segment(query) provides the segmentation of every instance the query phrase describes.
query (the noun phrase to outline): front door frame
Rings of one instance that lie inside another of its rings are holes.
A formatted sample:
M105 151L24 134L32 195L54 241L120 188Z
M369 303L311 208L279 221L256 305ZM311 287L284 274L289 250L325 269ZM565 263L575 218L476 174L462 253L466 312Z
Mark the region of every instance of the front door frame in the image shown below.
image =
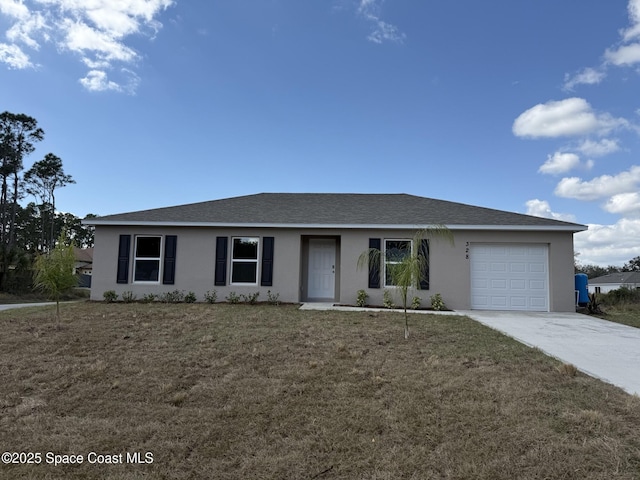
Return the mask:
M301 301L334 302L339 301L340 281L340 236L334 236L330 235L326 236L303 235L301 238L302 257L300 278L301 290ZM334 293L333 297L321 298L314 298L309 295L309 273L310 251L310 240L333 240L335 245L334 274Z

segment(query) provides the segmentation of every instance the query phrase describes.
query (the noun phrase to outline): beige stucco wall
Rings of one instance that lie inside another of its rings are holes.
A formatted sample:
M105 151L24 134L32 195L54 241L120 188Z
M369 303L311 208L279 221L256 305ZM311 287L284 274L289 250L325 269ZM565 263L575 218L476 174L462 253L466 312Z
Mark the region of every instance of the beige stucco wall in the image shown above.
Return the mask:
M267 300L267 290L279 294L282 302L297 302L305 300L306 282L306 258L305 239L313 236L337 238L338 262L336 266L336 302L354 304L358 290L366 289L371 304L382 304L383 289L367 289L368 271L357 269L357 260L360 254L368 248L368 238L410 238L413 232L399 230L265 229L240 229L197 227L189 228L123 227L97 226L96 230L91 299L102 300L104 291L114 290L119 294L125 291L132 291L140 298L147 293L159 294L174 290L193 291L199 300L203 302L205 293L215 289L221 302L232 291L238 294L260 293L259 300ZM574 311L573 238L571 232L542 232L461 230L454 232L455 244L451 245L445 240L432 240L430 248L430 290L413 292L423 299L423 305L428 305L431 294L440 293L449 309L470 309L470 267L466 249L472 243L537 243L549 245L549 280L550 294L549 303L551 311ZM216 236L275 236L273 287L231 285L214 287L215 254ZM175 285L131 283L122 285L116 283L119 234L142 235L177 235Z

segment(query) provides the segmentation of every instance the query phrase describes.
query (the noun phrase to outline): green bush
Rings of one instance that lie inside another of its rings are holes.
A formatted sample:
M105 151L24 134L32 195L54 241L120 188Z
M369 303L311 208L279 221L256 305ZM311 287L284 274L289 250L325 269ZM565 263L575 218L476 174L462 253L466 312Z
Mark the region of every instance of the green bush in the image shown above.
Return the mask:
M184 301L185 297L184 291L176 290L162 294L159 298L161 302L166 303L180 303Z
M236 304L240 303L241 297L233 291L231 291L225 299L230 303L232 304Z
M431 307L433 310L440 311L445 309L446 307L444 302L440 294L438 293L437 293L430 297L431 301Z
M356 305L359 307L365 307L367 304L368 297L369 297L365 290L361 289L362 290L358 290L357 294Z
M240 296L241 299L244 303L248 303L252 305L255 305L260 294L259 292L255 292L255 293L246 295L242 294Z
M118 294L113 290L108 290L103 293L103 297L105 302L110 303L114 302L118 299Z
M145 303L150 303L154 302L156 298L156 294L152 293L148 293L148 294L143 295L142 300Z
M184 299L185 303L195 303L197 299L196 295L194 292L190 291L184 296Z
M383 293L383 307L391 309L395 307L395 305L393 301L391 292L390 291L385 289Z
M279 293L272 293L269 289L267 292L267 301L269 305L274 305L276 306L280 304L279 295Z
M137 297L136 296L132 291L126 291L122 293L122 300L126 303L130 303L135 301Z
M421 300L418 296L414 296L412 300L411 307L411 309L416 310L418 310L419 309L421 304Z
M217 299L217 292L214 288L214 290L206 292L204 297L206 302L212 304L216 303Z
M627 287L622 287L618 289L610 291L604 294L598 294L598 298L600 302L608 306L619 306L627 304L631 304L640 303L640 289L631 289Z

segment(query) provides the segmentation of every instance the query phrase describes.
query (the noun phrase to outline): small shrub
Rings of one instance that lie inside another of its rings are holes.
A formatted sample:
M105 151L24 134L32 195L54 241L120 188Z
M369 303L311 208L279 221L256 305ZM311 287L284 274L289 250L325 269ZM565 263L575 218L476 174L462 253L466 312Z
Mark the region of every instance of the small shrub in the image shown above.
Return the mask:
M367 304L368 297L369 297L365 290L361 289L362 290L358 290L357 294L356 305L359 307L365 307Z
M446 307L444 302L440 294L438 293L437 293L430 297L431 303L431 307L433 310L440 311L445 309Z
M196 295L194 292L190 291L185 295L184 300L187 303L195 303L197 299Z
M577 367L575 365L568 363L564 363L557 367L558 372L562 374L570 377L574 377L577 375L578 371Z
M185 297L184 292L176 289L176 290L162 294L159 298L161 302L166 303L181 303Z
M421 300L418 296L414 296L411 303L411 309L415 310L419 309L421 304Z
M232 291L227 295L229 296L225 297L226 301L232 304L237 304L240 302L241 298L240 296L235 293L237 292Z
M269 305L274 305L276 306L280 304L279 295L279 293L272 293L269 289L267 292L267 301Z
M624 306L631 304L640 303L640 289L632 289L625 287L619 288L600 295L602 302L608 306Z
M390 291L385 289L383 293L383 306L390 309L395 307L395 305L393 301L392 296Z
M143 295L142 300L145 303L150 303L154 302L156 298L156 294L152 293L148 293L148 294Z
M589 301L587 305L588 310L590 314L601 314L603 313L601 309L600 308L600 303L598 300L597 294L595 293L592 293L588 294Z
M105 302L110 303L114 302L118 299L118 294L113 290L108 290L103 293L103 297L105 301Z
M217 299L217 292L215 289L212 291L208 291L206 292L204 297L206 302L212 304L216 303Z
M250 303L248 304L255 305L256 303L260 293L258 292L254 292L256 293L246 295L242 294L240 296L241 300L245 303Z
M122 293L122 300L126 303L131 303L135 301L137 297L136 296L132 291L126 291Z

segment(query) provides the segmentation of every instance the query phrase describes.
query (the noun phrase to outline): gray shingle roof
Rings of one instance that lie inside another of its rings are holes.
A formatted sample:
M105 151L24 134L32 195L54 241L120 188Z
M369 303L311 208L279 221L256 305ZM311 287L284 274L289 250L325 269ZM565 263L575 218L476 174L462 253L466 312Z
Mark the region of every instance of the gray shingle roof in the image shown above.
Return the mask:
M587 228L581 225L544 218L405 194L269 193L258 194L162 208L104 216L89 220L86 223L98 225L136 224L185 225L189 224L291 226L307 225L318 226L363 226L372 225L423 226L443 224L450 226L500 226L559 229L578 231Z
M640 284L640 272L618 272L594 278L588 280L588 283L596 285L601 284Z

